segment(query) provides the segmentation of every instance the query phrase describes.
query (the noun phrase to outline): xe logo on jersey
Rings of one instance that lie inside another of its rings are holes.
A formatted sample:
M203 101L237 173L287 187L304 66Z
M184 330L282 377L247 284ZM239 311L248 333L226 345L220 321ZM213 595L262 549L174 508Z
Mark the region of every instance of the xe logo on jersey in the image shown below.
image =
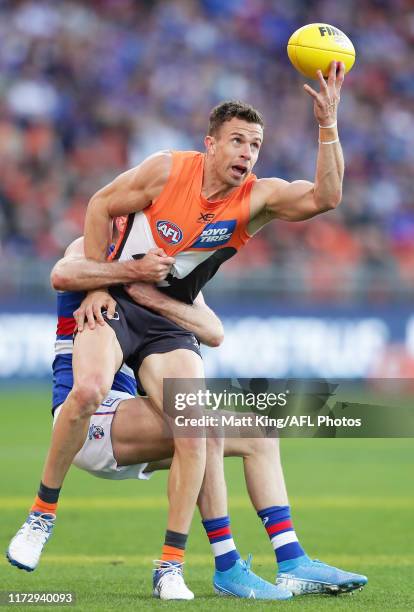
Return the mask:
M191 246L191 248L208 248L212 246L221 246L229 242L236 226L236 220L220 221L206 225L204 229L196 241Z
M212 222L215 216L215 214L213 213L202 213L200 210L200 215L197 220L198 222L203 223L208 223Z
M173 245L177 244L181 241L183 237L183 233L181 229L175 224L169 221L161 220L157 222L156 226L159 236L166 242Z

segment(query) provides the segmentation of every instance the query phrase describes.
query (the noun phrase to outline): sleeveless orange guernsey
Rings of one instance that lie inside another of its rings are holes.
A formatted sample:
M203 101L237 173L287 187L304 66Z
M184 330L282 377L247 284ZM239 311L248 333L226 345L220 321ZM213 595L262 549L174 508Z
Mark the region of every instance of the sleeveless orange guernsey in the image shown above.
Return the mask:
M234 255L251 238L247 231L250 212L250 197L252 188L256 179L256 175L249 175L244 182L224 199L213 202L207 201L201 194L204 164L204 155L199 152L176 152L172 152L172 168L169 178L160 195L144 210L130 215L124 231L112 255L112 259L128 259L142 257L150 248L157 247L163 248L167 254L175 257L176 261L169 276L157 286L168 295L191 304L200 290L216 272L222 263Z

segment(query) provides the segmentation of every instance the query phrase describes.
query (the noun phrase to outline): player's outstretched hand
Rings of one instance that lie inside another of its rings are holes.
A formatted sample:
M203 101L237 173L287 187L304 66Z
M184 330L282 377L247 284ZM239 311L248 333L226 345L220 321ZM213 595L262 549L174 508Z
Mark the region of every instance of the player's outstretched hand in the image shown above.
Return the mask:
M160 248L154 248L149 250L145 256L138 260L135 260L130 264L135 266L136 270L136 279L140 281L152 283L164 280L170 272L172 266L175 262L175 258L167 256L164 250Z
M82 332L87 322L89 329L95 329L96 323L104 326L105 322L103 316L103 312L106 312L106 315L110 320L114 315L116 307L116 302L108 292L104 290L90 291L77 310L73 313L76 323L76 328L78 332Z
M304 90L314 99L314 114L320 126L329 126L333 124L337 121L337 109L340 99L340 91L344 80L345 70L345 65L341 62L338 63L334 61L331 63L327 80L325 80L320 69L317 72L320 88L319 93L307 84L304 85Z

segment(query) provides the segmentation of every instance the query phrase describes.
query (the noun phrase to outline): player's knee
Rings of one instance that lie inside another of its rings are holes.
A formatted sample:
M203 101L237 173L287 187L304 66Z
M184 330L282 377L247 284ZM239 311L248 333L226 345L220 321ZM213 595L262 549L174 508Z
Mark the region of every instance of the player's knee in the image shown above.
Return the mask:
M206 457L206 442L205 438L197 437L191 437L187 438L178 438L174 440L175 452L182 457L184 461L200 463L205 463Z
M72 396L78 406L80 414L87 416L93 413L97 407L101 404L108 392L107 386L102 378L100 376L78 381L74 386L72 392Z

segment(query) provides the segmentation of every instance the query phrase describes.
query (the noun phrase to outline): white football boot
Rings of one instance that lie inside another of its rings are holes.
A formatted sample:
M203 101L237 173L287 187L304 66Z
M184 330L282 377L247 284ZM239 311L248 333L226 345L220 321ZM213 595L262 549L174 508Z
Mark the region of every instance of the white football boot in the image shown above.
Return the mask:
M6 554L7 558L11 564L19 568L28 571L33 571L37 566L44 546L52 534L56 516L50 513L31 512L26 521L13 538L10 543Z
M184 581L183 574L182 563L171 561L171 562L159 560L154 562L159 566L153 571L153 596L165 600L190 600L194 599L194 594L189 590Z

